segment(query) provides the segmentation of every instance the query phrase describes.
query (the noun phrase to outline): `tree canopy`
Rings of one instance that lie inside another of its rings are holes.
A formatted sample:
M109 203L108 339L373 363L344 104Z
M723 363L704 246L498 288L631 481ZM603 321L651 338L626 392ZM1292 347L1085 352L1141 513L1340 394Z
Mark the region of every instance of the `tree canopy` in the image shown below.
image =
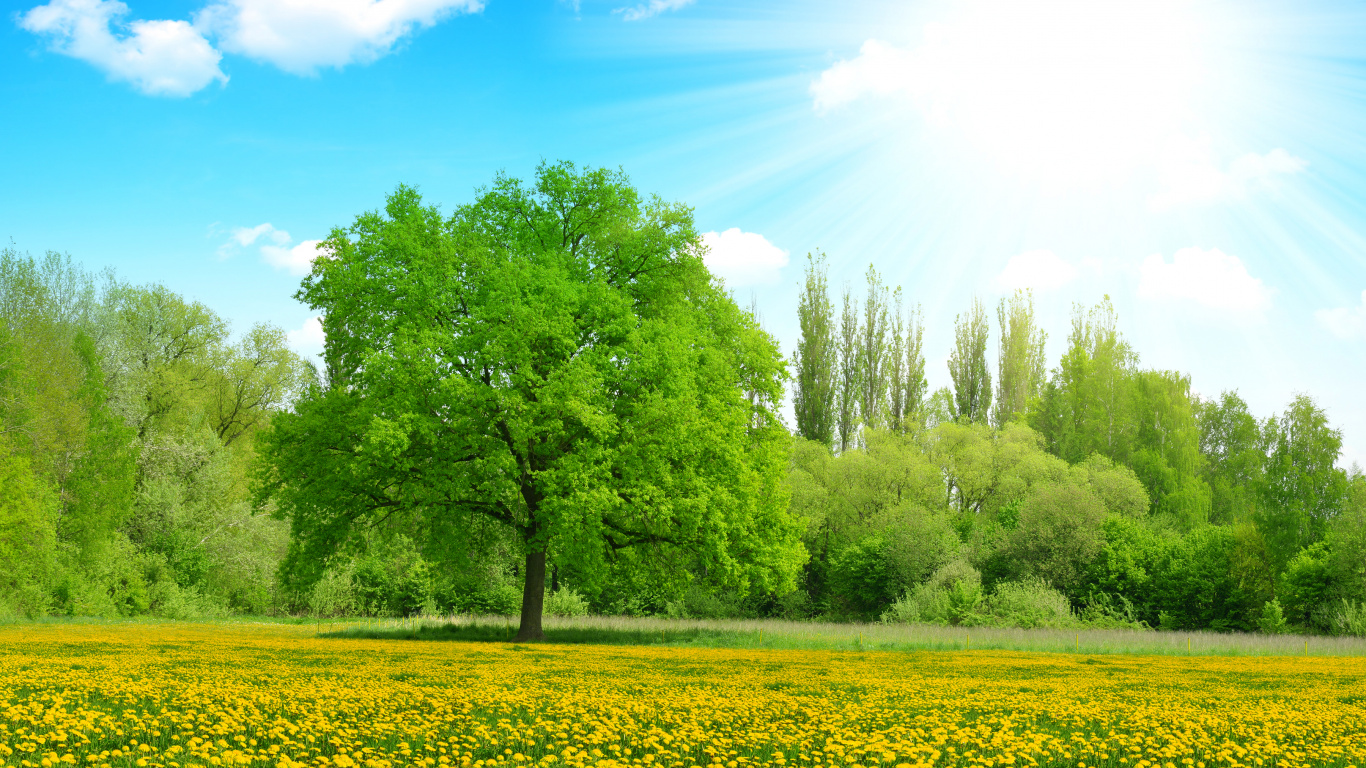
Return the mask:
M531 185L501 175L475 201L444 217L412 188L399 187L382 211L361 214L350 228L333 230L297 296L324 316L326 382L303 395L261 440L260 499L272 498L291 523L292 543L285 571L298 581L312 580L367 527L396 517L407 520L433 558L457 561L482 523L513 531L526 557L519 640L540 639L547 556L589 578L626 551L650 550L646 562L739 589L788 590L805 554L787 511L784 478L790 442L775 412L786 370L778 346L708 273L689 208L655 199L643 200L620 173L563 164L542 165Z

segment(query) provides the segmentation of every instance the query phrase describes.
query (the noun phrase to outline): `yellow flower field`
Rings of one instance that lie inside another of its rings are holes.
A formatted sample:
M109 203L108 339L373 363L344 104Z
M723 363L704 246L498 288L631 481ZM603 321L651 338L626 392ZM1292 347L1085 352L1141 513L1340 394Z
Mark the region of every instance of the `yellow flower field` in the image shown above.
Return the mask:
M980 765L1126 766L1131 767L1366 765L1366 660L1354 658L1263 658L1084 656L985 651L929 653L734 650L319 639L313 629L272 626L131 625L0 627L0 761L25 768L243 766L346 768L497 768L830 766L836 768Z

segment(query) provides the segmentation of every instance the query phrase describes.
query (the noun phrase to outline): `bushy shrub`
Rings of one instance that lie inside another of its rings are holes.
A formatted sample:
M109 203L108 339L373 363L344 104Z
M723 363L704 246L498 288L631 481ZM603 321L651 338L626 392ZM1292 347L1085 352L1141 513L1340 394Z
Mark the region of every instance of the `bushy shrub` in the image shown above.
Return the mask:
M882 613L881 620L887 623L914 623L959 624L968 621L982 601L981 574L969 564L961 560L954 560L937 569L927 581L906 592Z
M561 617L580 617L589 615L589 605L587 601L581 594L569 587L562 585L558 591L550 592L546 595L543 606L543 610L546 615Z
M1150 630L1151 626L1145 621L1139 618L1137 610L1131 601L1122 594L1113 595L1106 592L1092 592L1083 602L1077 617L1081 624L1093 628L1144 630Z
M211 597L202 593L197 586L181 587L172 580L164 579L153 583L149 590L154 614L162 617L179 620L198 620L223 617L229 614L226 607Z
M666 601L663 614L671 618L716 619L737 617L743 614L743 607L739 601L728 599L714 591L697 584L691 584L676 600Z
M517 615L520 611L523 591L515 584L510 581L495 581L477 582L467 581L456 589L446 594L441 602L453 613L469 615L487 615L506 616Z
M996 585L987 601L987 610L996 623L1027 628L1038 627L1060 627L1071 626L1076 623L1069 599L1039 578L1028 578L1023 580L1003 582Z
M1258 628L1262 633L1272 635L1285 633L1287 629L1287 623L1278 599L1273 599L1264 604L1261 615L1258 620Z
M1033 578L998 583L989 594L983 592L978 572L963 561L955 561L938 570L929 580L906 593L882 615L882 621L889 623L912 623L919 622L946 625L969 626L1063 627L1077 624L1069 600L1041 579Z
M1362 637L1366 637L1366 606L1344 598L1335 606L1327 612L1328 618L1327 623L1333 634Z
M833 612L839 615L861 618L878 615L895 597L896 591L892 581L886 552L887 542L883 535L871 535L845 548L832 559L829 575Z
M1285 597L1284 610L1288 618L1297 624L1312 625L1320 607L1332 603L1329 599L1334 587L1329 565L1332 554L1326 542L1317 542L1300 551L1290 560L1281 576L1279 593Z
M356 608L356 599L352 585L352 570L349 563L344 569L330 569L313 585L306 598L306 606L309 613L316 617L329 618L351 615Z

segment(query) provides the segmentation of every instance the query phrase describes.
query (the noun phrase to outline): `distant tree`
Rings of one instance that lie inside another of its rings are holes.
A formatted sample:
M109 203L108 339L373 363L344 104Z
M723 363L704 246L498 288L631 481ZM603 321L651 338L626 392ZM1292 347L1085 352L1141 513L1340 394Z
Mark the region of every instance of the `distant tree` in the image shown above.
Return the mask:
M862 370L859 359L860 343L860 327L857 301L847 285L843 292L842 308L839 335L839 376L837 400L837 432L839 452L847 451L856 442L859 423L859 407L862 382Z
M1188 377L1175 372L1146 370L1133 373L1128 382L1128 403L1125 409L1130 423L1122 430L1127 439L1115 446L1108 456L1129 465L1143 482L1153 500L1155 512L1166 516L1183 530L1189 531L1208 522L1210 505L1210 489L1202 476L1203 458L1200 452L1200 436Z
M830 447L834 442L836 419L836 397L838 390L836 370L839 359L833 304L828 295L825 256L818 253L814 256L808 254L804 286L799 297L798 316L801 334L795 354L794 405L797 435Z
M198 417L200 409L217 379L217 353L230 337L228 323L202 303L188 301L161 285L142 287L120 285L111 291L105 302L110 352L109 368L117 384L111 395L115 406L136 429L139 440L148 439L154 432L179 426Z
M1195 402L1196 421L1200 432L1200 451L1204 458L1203 475L1212 490L1210 521L1217 524L1226 524L1245 518L1255 505L1263 484L1268 448L1262 426L1251 413L1246 402L1235 392L1224 392L1218 400Z
M997 392L992 415L993 424L999 427L1011 419L1024 414L1030 402L1039 395L1046 380L1045 332L1039 328L1035 319L1033 296L1029 291L1017 291L1009 300L1002 298L996 308L1000 335L998 345Z
M889 310L888 290L882 283L880 277L870 264L866 274L868 286L858 345L858 361L860 372L859 412L863 424L869 427L879 427L883 425L888 387L888 375L887 371Z
M261 324L254 327L235 345L226 345L218 351L215 368L218 375L211 377L209 407L214 431L225 446L229 446L243 437L261 429L275 413L287 408L314 378L307 364L289 348L285 332L275 326Z
M1052 378L1029 409L1028 423L1043 435L1049 451L1074 464L1095 453L1131 467L1143 483L1153 501L1153 510L1188 531L1208 520L1210 492L1201 474L1200 436L1188 378L1170 371L1138 370L1137 357L1119 331L1116 313L1108 297L1088 311L1079 305L1074 308L1069 346Z
M1129 379L1138 359L1118 330L1116 314L1108 296L1090 311L1079 305L1074 306L1068 349L1063 355L1051 381L1045 386L1043 395L1030 411L1029 424L1043 435L1050 451L1070 462L1079 462L1092 453L1098 453L1114 459L1127 440Z
M477 517L493 521L515 535L523 553L520 641L540 639L548 557L590 578L630 551L644 561L684 552L700 573L737 591L791 589L804 555L787 507L784 480L791 439L769 405L780 397L785 370L776 343L713 280L703 264L690 210L680 205L643 200L620 173L542 164L532 186L501 176L475 200L445 219L412 189L400 186L383 211L360 215L352 227L333 231L297 296L323 315L328 384L311 389L262 436L258 500L273 499L293 532L284 572L299 583L318 577L327 563L370 527L396 518L423 535L426 554L460 553Z
M1325 413L1308 395L1298 395L1274 424L1260 506L1255 515L1256 522L1266 537L1278 572L1299 549L1323 539L1330 522L1340 514L1349 498L1349 486L1346 473L1336 466L1342 446L1342 432L1330 427Z
M955 321L955 345L949 359L948 365L954 388L954 401L956 417L985 423L991 402L991 379L986 357L990 328L988 318L980 300L975 299L967 315L959 315Z

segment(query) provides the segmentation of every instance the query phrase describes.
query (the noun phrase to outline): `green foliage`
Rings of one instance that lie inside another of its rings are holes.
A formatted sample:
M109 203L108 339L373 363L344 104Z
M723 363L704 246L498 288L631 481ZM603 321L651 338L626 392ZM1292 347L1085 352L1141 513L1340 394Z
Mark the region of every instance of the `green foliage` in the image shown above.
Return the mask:
M1200 432L1200 451L1205 461L1203 474L1211 489L1210 521L1219 524L1227 524L1247 518L1255 507L1263 484L1267 455L1266 434L1243 400L1234 392L1223 392L1218 400L1198 401L1195 406L1197 422Z
M1188 378L1171 372L1137 370L1137 356L1119 332L1117 316L1108 298L1089 311L1075 307L1068 349L1040 397L1032 403L1027 420L1043 437L1049 452L1075 464L1096 453L1129 468L1145 487L1154 512L1166 517L1183 530L1191 530L1209 520L1210 490L1202 475L1203 458L1200 452L1201 431L1197 423Z
M26 612L102 616L154 614L188 618L219 615L228 610L264 612L274 610L275 572L282 552L279 523L250 515L244 469L253 451L253 433L288 404L288 395L258 397L263 390L286 394L307 368L285 345L284 332L261 325L235 346L229 341L227 324L202 305L186 301L162 286L130 287L105 274L100 281L55 253L36 259L7 250L0 253L0 436L8 457L22 462L43 496L43 544L25 544L22 590ZM234 350L249 349L258 354L245 366ZM17 482L10 491L18 493L30 484ZM220 434L220 425L239 425Z
M885 538L879 535L873 535L846 547L833 558L830 570L830 588L839 613L861 618L875 617L896 598L895 586L889 577Z
M1287 629L1287 623L1278 600L1274 599L1265 603L1257 623L1258 630L1264 634L1272 635L1285 633Z
M997 314L1000 337L998 348L998 382L995 405L992 411L992 423L998 427L1025 414L1030 403L1040 395L1046 378L1045 334L1036 324L1032 291L1018 290L1008 299L1002 298L998 304Z
M493 520L515 534L525 558L522 638L537 638L547 557L572 568L586 593L596 592L623 548L689 554L689 566L738 591L791 589L802 554L781 483L790 440L775 414L785 370L777 345L706 273L690 212L682 206L642 200L620 174L559 164L541 166L532 186L502 176L474 202L445 218L405 187L390 195L384 212L364 213L349 230L335 229L298 296L325 317L327 385L312 388L263 435L259 497L275 501L293 531L285 573L300 584L317 580L323 563L354 541L358 525L394 517L422 535L423 551L465 552L462 540L474 517ZM637 565L650 568L662 558L641 555Z
M961 560L953 560L940 567L924 582L907 591L882 613L882 621L889 623L911 623L958 624L971 618L982 601L981 574L969 564Z
M0 604L28 617L45 614L49 608L46 590L52 577L55 540L54 522L56 501L52 492L33 472L28 459L11 453L0 435Z
M990 331L989 321L980 300L975 299L967 314L955 317L955 345L948 361L949 370L954 386L953 392L954 418L984 424L989 413L992 399L991 375L987 365L987 348Z
M546 594L544 610L547 615L570 618L587 616L590 611L590 606L587 600L578 592L567 586L562 586L559 590Z
M859 406L859 394L862 390L863 371L859 359L860 337L860 326L857 300L847 285L842 294L842 306L837 341L839 354L838 383L836 398L836 431L838 452L842 453L855 446L860 419Z
M858 403L860 418L865 427L887 428L887 394L890 384L888 372L889 362L890 325L888 288L882 284L880 277L871 264L866 272L867 284L867 297L864 304L864 318L860 326L856 354L857 365L860 369Z
M1065 627L1076 624L1069 599L1038 577L1019 581L1003 582L996 584L988 601L988 611L998 625L1015 626L1027 628L1038 627Z
M1199 529L1184 537L1170 539L1153 565L1151 616L1165 628L1176 629L1210 628L1221 631L1246 631L1252 628L1252 620L1263 604L1259 594L1251 591L1235 576L1232 565L1239 543L1236 532L1227 528L1209 526Z
M1077 623L1068 598L1039 578L1000 582L988 593L983 590L979 574L966 563L956 561L945 566L924 583L908 591L882 614L883 623L923 623L972 626L1055 627L1073 626Z
M1320 607L1326 604L1336 591L1330 568L1331 551L1325 542L1318 542L1298 552L1287 565L1281 576L1280 594L1284 597L1284 606L1289 619L1300 625L1308 626L1313 622Z
M823 255L808 256L804 287L799 299L798 312L801 336L794 354L794 411L797 435L826 446L833 446L836 425L835 398L837 393L836 368L838 359L833 306L828 293L826 268Z
M1327 611L1329 629L1333 634L1360 637L1366 637L1366 604L1343 598Z
M1335 465L1343 442L1341 433L1329 427L1326 414L1308 396L1298 395L1273 427L1261 501L1253 516L1268 541L1271 557L1278 568L1283 567L1298 550L1322 539L1325 535L1330 521L1340 513L1348 499L1348 483L1345 473Z
M1069 595L1080 596L1087 568L1100 552L1104 539L1102 527L1106 518L1106 510L1100 498L1086 486L1069 483L1047 483L1034 488L1020 507L1018 526L1007 539L1003 552L1011 573L1018 577L1035 577Z

